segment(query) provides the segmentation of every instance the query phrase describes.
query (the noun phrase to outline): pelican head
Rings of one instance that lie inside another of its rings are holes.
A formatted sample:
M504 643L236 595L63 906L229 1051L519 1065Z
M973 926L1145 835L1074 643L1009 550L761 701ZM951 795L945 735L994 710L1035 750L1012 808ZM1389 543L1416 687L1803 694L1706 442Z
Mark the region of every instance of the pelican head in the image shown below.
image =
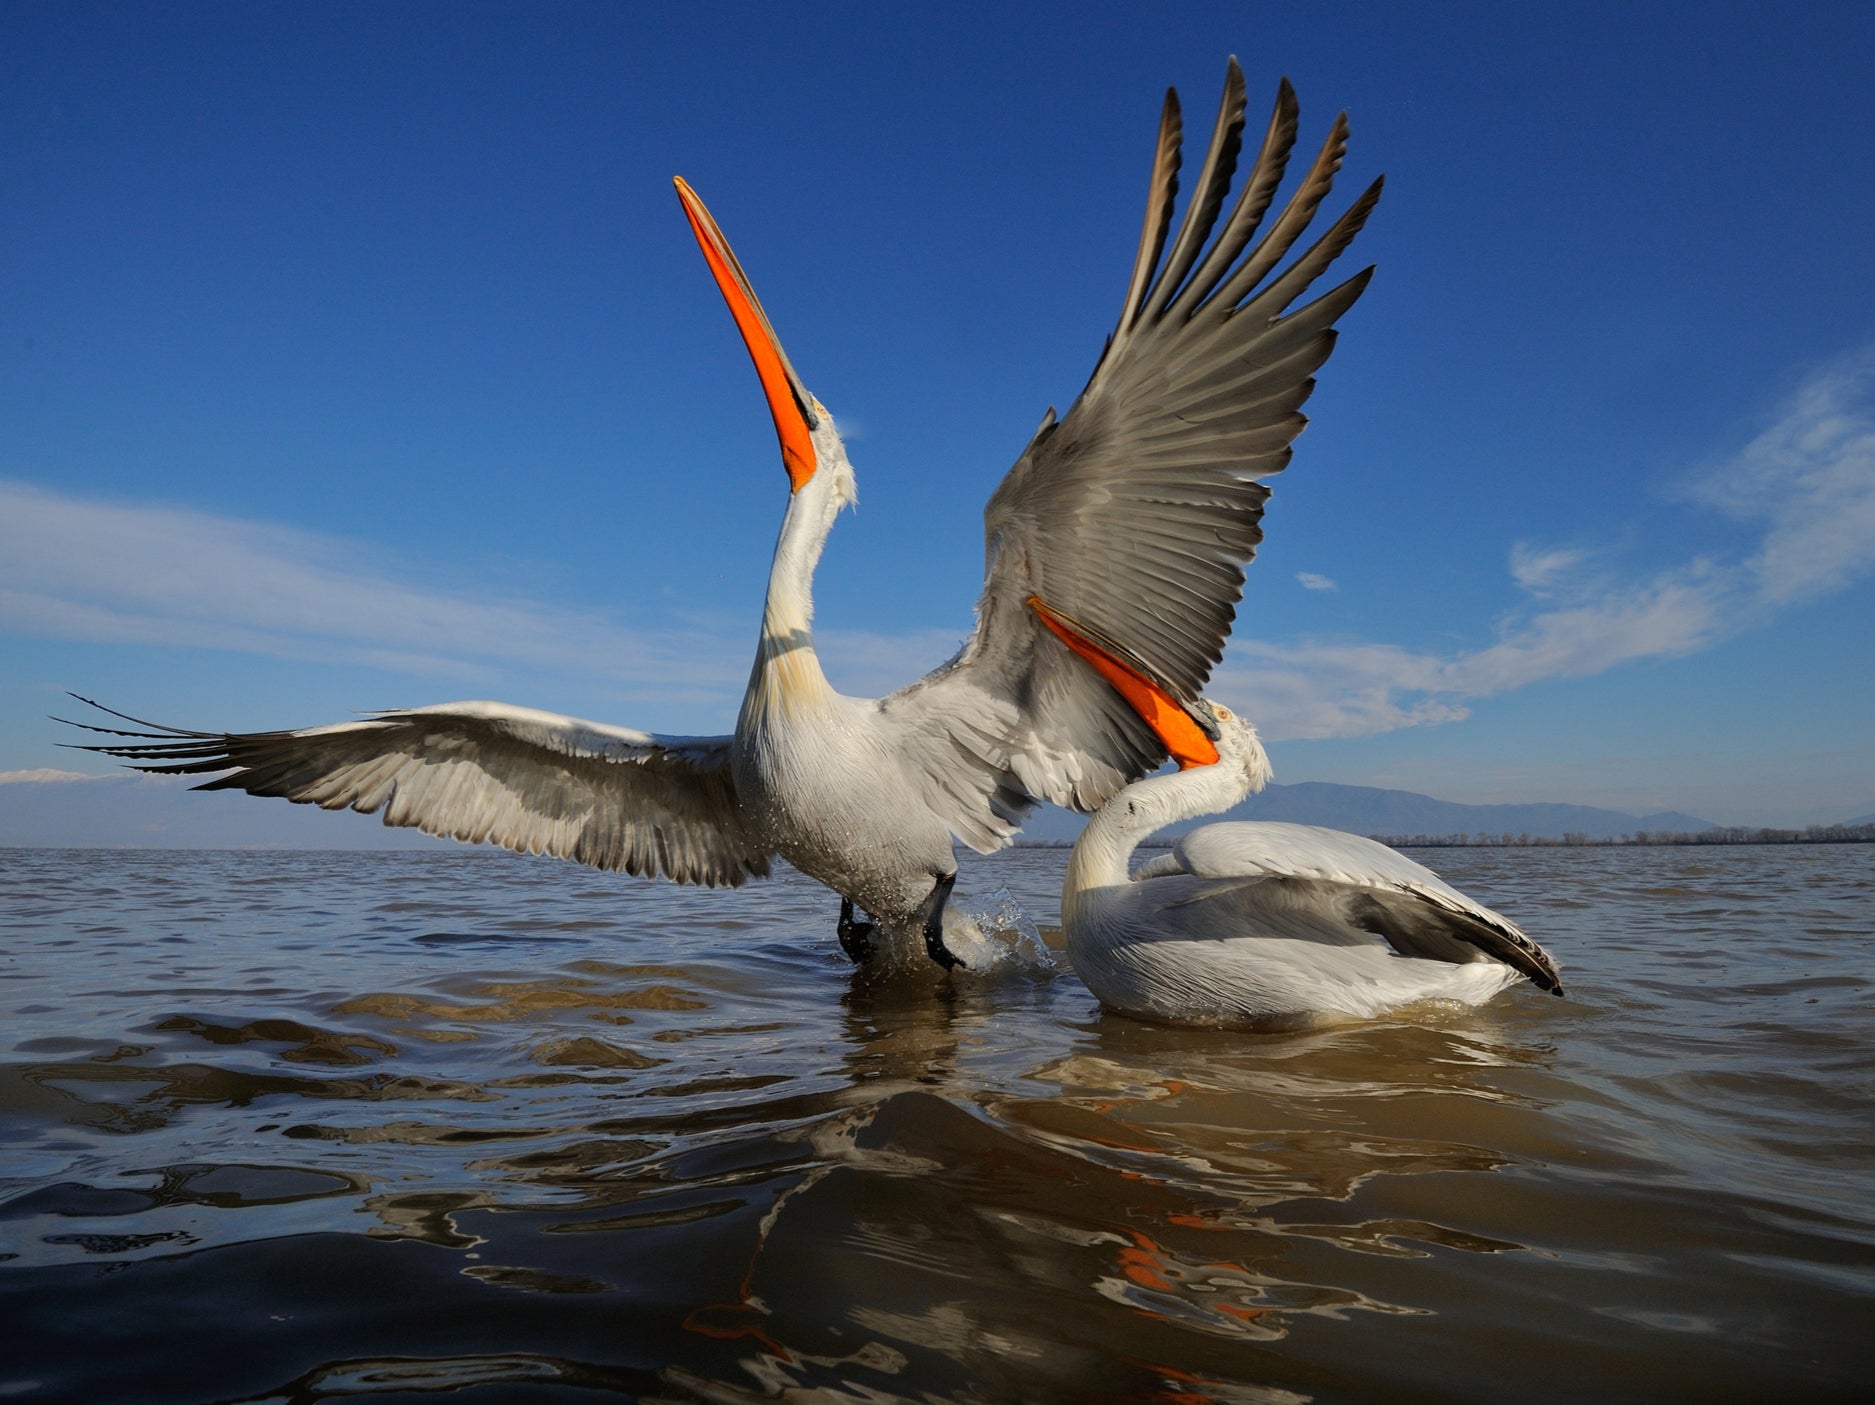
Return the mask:
M1209 699L1200 699L1198 707L1206 709L1217 726L1215 742L1219 766L1243 777L1243 795L1260 791L1273 778L1273 769L1256 731L1250 722L1224 705Z
M780 450L792 494L799 495L812 484L828 497L833 509L858 501L853 471L830 413L806 387L793 367L743 269L714 218L691 186L680 176L673 181L688 221L753 361L776 428Z

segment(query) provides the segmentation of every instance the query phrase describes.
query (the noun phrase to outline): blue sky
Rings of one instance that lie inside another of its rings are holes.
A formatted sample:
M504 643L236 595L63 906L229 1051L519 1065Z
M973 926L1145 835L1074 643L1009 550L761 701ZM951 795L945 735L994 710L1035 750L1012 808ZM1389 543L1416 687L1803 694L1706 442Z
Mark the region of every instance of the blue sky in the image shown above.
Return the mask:
M669 188L679 172L712 204L805 380L847 429L863 505L836 527L817 586L828 671L847 692L883 693L944 659L967 630L982 567L981 506L1047 405L1071 402L1116 314L1136 238L1161 92L1176 84L1194 129L1207 127L1228 53L1241 57L1259 115L1285 73L1300 93L1305 146L1345 107L1354 137L1337 209L1382 171L1388 193L1347 262L1380 266L1323 375L1213 692L1261 721L1282 779L1393 785L1459 800L1562 800L1758 823L1838 818L1875 809L1875 181L1875 9L1865 6L1203 6L916 7L912 6L0 5L0 773L106 768L54 746L64 688L180 725L236 729L318 724L359 709L488 696L667 732L724 732L733 724L786 485L755 379Z

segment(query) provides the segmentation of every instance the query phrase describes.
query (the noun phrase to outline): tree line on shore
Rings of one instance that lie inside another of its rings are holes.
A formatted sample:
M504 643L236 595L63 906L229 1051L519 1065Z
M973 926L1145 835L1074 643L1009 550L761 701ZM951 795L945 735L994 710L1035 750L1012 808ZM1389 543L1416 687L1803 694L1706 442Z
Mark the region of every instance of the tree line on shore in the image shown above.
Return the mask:
M1393 847L1541 847L1818 844L1875 842L1875 823L1814 825L1798 829L1728 826L1690 832L1641 831L1610 837L1593 837L1583 832L1567 832L1560 837L1505 833L1380 835L1370 836Z
M1376 834L1367 836L1395 848L1488 847L1571 847L1747 845L1875 843L1875 823L1814 825L1799 829L1729 826L1690 832L1640 831L1622 835L1598 837L1582 832L1566 832L1559 837L1527 833ZM1072 839L1017 839L1017 847L1072 848ZM1170 848L1176 841L1176 836L1148 839L1139 848Z

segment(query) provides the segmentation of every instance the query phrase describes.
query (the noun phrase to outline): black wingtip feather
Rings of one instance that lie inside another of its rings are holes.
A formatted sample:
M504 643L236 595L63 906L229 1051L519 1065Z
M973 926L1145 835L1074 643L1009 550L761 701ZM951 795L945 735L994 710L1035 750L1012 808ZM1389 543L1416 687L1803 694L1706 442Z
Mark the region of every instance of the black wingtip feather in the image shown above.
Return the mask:
M54 717L53 719L74 726L111 735L137 735L167 738L213 738L221 734L183 729L142 719L109 707L93 699L68 691L68 696L103 713L152 731L141 733L128 733Z
M1209 238L1228 195L1241 149L1247 102L1246 90L1241 70L1234 61L1228 65L1225 84L1199 176L1186 207L1177 237L1147 296L1147 304L1157 304L1153 319L1163 318L1170 307L1182 297L1181 288Z
M1122 314L1109 345L1124 338L1136 322L1148 296L1153 270L1157 267L1168 235L1182 157L1182 114L1176 89L1168 87L1163 105L1149 188L1146 216Z

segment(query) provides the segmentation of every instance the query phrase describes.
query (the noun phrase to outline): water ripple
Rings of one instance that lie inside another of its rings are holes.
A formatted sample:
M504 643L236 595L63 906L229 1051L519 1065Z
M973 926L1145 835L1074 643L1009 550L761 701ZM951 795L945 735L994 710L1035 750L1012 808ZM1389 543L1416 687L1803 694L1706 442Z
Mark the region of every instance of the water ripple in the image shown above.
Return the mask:
M1831 1396L1869 1383L1861 1343L1875 1298L1875 1195L1869 1182L1875 879L1865 847L1825 849L1441 851L1426 858L1540 935L1569 967L1571 1001L1512 991L1492 1006L1275 1035L1166 1030L1104 1015L1054 957L1061 853L1022 850L966 864L959 900L977 919L975 975L874 981L851 973L832 939L834 901L795 874L733 893L704 893L484 854L158 854L13 850L0 855L0 907L10 915L0 1061L0 1310L14 1335L0 1361L0 1392L22 1399L314 1401L366 1395L588 1401L596 1392L668 1400L1236 1400Z

